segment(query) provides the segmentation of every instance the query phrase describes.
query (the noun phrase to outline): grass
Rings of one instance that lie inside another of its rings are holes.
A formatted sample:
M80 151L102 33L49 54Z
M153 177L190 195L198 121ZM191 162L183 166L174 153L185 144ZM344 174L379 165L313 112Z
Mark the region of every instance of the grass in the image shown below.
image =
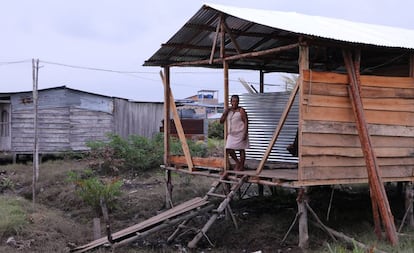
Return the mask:
M24 228L27 223L26 214L22 207L22 200L18 198L5 196L0 196L0 239L10 235L18 233Z

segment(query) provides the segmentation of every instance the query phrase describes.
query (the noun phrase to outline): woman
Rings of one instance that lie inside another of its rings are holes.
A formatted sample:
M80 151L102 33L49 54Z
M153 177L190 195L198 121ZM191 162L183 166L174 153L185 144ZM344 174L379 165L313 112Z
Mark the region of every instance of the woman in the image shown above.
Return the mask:
M226 153L236 162L234 170L243 170L245 163L245 149L249 147L248 138L248 121L247 114L243 108L239 106L239 95L231 95L231 107L227 108L222 115L220 119L220 123L224 124L223 123L227 121L227 132ZM236 149L241 154L239 159L236 154Z

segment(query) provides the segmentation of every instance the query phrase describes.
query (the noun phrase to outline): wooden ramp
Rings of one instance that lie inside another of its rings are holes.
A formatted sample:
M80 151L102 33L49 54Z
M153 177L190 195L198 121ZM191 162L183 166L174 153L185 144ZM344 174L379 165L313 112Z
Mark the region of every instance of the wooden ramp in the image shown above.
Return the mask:
M146 231L154 227L164 223L166 221L190 211L194 210L207 205L210 202L205 198L197 197L174 207L163 212L157 215L142 222L117 232L112 234L113 243L118 243L135 237L141 233ZM79 253L87 251L109 243L108 239L107 237L103 237L85 245L72 249L71 252L75 252Z

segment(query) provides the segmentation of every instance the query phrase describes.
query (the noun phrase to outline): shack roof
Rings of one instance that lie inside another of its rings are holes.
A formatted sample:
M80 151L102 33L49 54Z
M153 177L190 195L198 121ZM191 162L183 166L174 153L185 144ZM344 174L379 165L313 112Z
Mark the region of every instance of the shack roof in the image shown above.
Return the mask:
M356 46L371 49L368 55L371 59L370 64L382 64L390 54L402 55L414 49L414 30L378 25L347 21L347 20L307 15L291 12L243 8L211 4L204 4L164 45L151 57L145 62L143 66L159 66L194 65L190 63L209 59L212 49L220 19L224 19L226 32L225 47L226 56L240 54L246 52L255 52L296 43L302 38L311 43L329 45ZM294 48L285 52L279 53L276 59L273 55L259 58L247 58L231 61L230 68L237 69L252 69L285 72L297 72L298 49ZM200 67L222 68L221 62L209 62L193 64ZM214 58L219 58L220 50L215 49ZM385 53L386 57L378 55L379 51ZM331 60L336 57L324 56ZM339 53L330 51L334 56ZM218 39L217 48L221 45ZM342 61L342 56L337 59ZM328 63L318 63L322 65Z

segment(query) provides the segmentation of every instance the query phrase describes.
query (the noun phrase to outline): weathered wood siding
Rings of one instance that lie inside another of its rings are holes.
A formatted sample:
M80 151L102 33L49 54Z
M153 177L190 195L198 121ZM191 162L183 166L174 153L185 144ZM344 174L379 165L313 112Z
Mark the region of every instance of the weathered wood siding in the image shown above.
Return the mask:
M163 103L145 102L131 102L126 100L114 98L114 129L115 133L125 138L126 138L130 135L138 135L150 138L156 133L157 133L161 124L163 117Z
M304 76L304 84L301 99L301 121L302 127L300 152L299 177L303 180L348 179L358 179L367 177L365 162L356 128L354 116L347 89L348 79L346 75L330 73L312 72L307 71ZM414 79L407 77L395 77L361 76L363 105L374 149L383 177L393 177L397 178L413 176L414 168Z
M63 88L61 89L51 89L39 91L38 102L38 122L39 152L44 153L50 153L73 150L71 151L78 151L87 149L86 145L86 141L93 140L102 140L106 138L106 134L113 131L112 122L112 114L113 106L111 98ZM12 137L11 151L18 153L32 153L34 146L34 116L32 92L24 92L15 94L11 96L11 139Z
M70 146L69 141L69 132L70 128L69 115L69 110L65 107L59 107L57 108L49 109L43 108L38 110L38 131L39 151L43 153L48 152L56 152L68 150ZM34 148L34 112L32 108L28 110L15 110L12 114L11 126L12 130L12 152L23 153L31 152Z
M94 141L103 141L108 139L107 136L109 133L113 133L113 115L107 112L95 111L80 108L76 108L72 107L70 111L70 145L71 150L81 151L84 150L88 150L88 147L86 146L87 142Z

